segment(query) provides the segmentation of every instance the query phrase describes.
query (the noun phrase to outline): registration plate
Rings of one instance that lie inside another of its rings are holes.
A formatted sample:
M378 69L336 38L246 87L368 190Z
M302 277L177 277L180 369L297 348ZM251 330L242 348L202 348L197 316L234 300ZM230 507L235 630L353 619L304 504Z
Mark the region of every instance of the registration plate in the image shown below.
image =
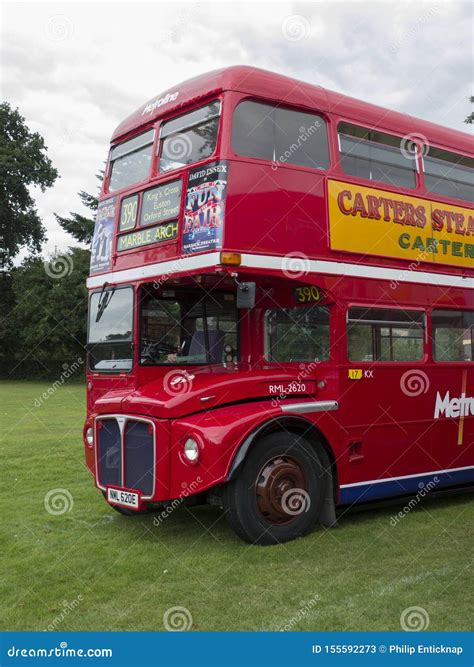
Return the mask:
M112 504L126 507L132 509L139 510L141 501L140 494L134 491L131 491L115 487L107 487L107 501Z

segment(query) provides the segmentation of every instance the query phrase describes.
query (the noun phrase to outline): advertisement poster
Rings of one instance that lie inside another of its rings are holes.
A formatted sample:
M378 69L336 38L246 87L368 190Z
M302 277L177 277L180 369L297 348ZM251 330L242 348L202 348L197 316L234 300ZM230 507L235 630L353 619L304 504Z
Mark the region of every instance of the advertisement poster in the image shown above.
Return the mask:
M474 264L474 245L471 238L474 233L474 214L470 208L395 193L385 190L338 181L328 180L330 243L332 249L421 262L432 262L469 268Z
M188 182L186 194L183 227L183 254L190 254L222 248L224 223L225 203L228 175L228 163L224 161L219 161L198 168L190 172Z
M115 199L113 198L101 202L98 207L91 249L91 254L90 273L93 274L111 269L113 235L115 212Z

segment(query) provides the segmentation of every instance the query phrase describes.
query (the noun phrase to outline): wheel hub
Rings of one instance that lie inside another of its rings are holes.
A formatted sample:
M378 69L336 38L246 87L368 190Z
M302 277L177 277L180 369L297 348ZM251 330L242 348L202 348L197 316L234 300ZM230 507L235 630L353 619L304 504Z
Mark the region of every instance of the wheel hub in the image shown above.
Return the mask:
M266 520L275 524L284 524L293 521L301 512L305 511L305 505L308 498L307 489L307 479L304 471L300 464L293 458L285 456L279 456L271 459L263 466L257 478L256 489L257 507Z

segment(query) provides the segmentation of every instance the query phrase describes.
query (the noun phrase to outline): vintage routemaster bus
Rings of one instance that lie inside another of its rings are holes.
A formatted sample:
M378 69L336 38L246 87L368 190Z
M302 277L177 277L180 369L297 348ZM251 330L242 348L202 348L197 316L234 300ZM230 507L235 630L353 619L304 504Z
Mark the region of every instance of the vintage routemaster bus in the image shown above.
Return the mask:
M155 97L122 122L114 132L97 215L89 281L87 408L84 436L86 463L106 501L123 514L135 514L186 501L221 505L231 526L242 539L259 544L278 543L304 534L317 525L334 526L337 506L472 484L474 476L474 156L472 136L252 67L231 67L193 78Z

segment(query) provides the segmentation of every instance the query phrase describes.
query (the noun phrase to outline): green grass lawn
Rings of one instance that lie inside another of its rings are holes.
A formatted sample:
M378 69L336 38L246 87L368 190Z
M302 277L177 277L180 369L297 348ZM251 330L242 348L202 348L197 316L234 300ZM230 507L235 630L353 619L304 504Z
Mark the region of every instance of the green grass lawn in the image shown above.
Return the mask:
M319 529L304 538L276 547L252 547L240 541L227 526L218 508L177 509L156 527L152 516L122 517L106 505L83 462L82 428L85 406L85 387L72 384L61 387L37 408L34 401L49 387L46 383L0 382L1 439L0 626L2 630L42 630L53 624L56 630L164 630L163 614L171 607L185 607L190 613L194 630L275 630L288 626L295 630L400 630L400 614L408 607L422 607L429 616L429 630L469 630L469 600L472 593L472 542L469 530L474 518L473 498L466 495L424 502L411 511L394 528L389 521L403 506L343 514L337 529ZM45 511L44 498L51 489L66 489L74 500L71 510L56 516Z

